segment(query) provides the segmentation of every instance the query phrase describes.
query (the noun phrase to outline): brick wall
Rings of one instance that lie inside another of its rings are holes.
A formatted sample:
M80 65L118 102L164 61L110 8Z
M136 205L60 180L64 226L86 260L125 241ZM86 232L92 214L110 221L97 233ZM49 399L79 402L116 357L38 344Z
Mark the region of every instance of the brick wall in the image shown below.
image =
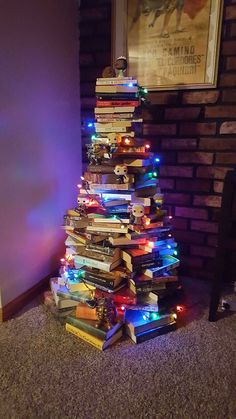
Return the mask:
M143 112L144 123L143 130L145 137L152 141L152 151L158 152L161 157L160 178L160 185L165 195L165 201L168 208L173 217L176 238L180 246L182 262L182 272L195 277L211 278L214 261L217 236L219 213L224 176L227 170L235 166L236 160L236 0L225 0L224 17L220 55L219 73L217 89L185 91L155 92L150 92L151 107ZM80 55L82 120L86 122L87 118L93 117L95 78L101 74L101 70L111 62L111 0L82 0L80 30L81 48ZM83 127L84 142L89 135L85 123Z

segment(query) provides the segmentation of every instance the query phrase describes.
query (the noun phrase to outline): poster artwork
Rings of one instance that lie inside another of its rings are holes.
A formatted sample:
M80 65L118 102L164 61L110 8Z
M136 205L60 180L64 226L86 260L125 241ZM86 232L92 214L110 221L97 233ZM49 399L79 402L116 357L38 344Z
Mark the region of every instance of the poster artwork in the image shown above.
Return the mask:
M212 29L212 22L216 24L219 12L218 0L128 0L127 7L127 46L129 65L129 73L137 76L141 85L151 88L157 86L170 89L172 86L210 84L214 78L214 65L216 37Z

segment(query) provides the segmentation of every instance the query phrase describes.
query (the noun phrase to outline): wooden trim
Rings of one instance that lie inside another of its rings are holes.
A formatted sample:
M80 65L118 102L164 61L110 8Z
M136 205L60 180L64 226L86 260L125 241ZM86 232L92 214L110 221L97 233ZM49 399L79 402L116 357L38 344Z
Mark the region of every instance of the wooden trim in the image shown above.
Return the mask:
M20 310L27 304L35 298L43 291L48 287L50 278L56 276L56 272L53 272L41 280L32 287L11 301L0 309L0 322L8 320L10 318Z

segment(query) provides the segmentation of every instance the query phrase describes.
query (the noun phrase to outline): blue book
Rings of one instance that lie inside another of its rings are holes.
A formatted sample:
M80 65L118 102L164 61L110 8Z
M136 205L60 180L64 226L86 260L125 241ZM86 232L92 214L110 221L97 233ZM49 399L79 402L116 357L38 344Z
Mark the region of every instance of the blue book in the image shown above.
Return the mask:
M135 335L128 330L126 330L127 333L134 343L138 344L149 340L161 335L168 333L172 331L176 330L176 323L174 320L173 322L167 325L161 326L139 334Z

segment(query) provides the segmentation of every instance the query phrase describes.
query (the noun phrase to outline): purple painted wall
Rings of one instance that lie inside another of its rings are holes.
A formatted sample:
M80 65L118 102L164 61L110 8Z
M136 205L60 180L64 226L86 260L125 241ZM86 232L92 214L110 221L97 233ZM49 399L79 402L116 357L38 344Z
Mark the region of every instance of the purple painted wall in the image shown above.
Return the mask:
M0 194L1 198L0 211L0 288L4 305L28 289L58 267L58 257L62 255L64 235L60 228L65 209L75 205L77 190L76 186L80 178L81 165L80 144L80 117L77 13L75 0L52 0L48 1L34 0L1 1L0 28L0 49L1 53L0 76Z

